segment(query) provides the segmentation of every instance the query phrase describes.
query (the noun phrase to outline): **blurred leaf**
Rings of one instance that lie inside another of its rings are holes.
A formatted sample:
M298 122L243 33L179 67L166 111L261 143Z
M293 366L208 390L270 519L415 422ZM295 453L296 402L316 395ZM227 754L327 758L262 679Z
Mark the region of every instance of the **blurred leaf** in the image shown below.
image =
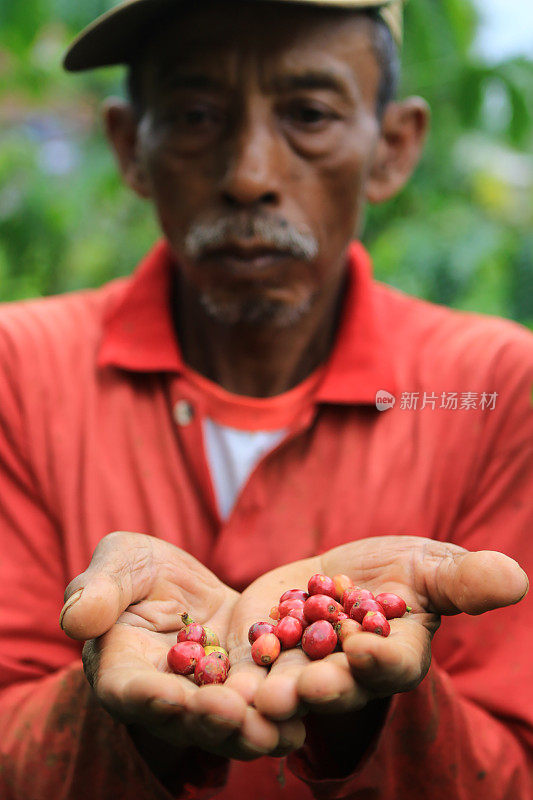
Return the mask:
M24 2L16 2L16 0L0 0L0 41L5 46L12 48L14 52L19 54L25 52L49 17L50 11L50 4L45 0L24 0Z
M447 18L450 22L452 31L454 35L456 44L459 52L466 56L473 43L475 37L478 21L478 14L472 4L463 0L443 0L443 4Z

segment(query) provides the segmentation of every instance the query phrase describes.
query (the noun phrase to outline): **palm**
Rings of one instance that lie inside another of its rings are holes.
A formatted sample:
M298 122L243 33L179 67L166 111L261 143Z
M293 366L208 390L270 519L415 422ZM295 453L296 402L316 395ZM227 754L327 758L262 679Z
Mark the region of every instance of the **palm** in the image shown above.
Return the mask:
M167 652L177 642L177 632L184 626L180 616L185 611L196 621L213 629L217 634L223 647L226 643L229 622L238 594L222 583L208 570L186 553L160 540L154 539L150 542L152 549L152 573L154 577L147 585L146 594L143 599L130 605L119 617L116 623L101 639L102 655L100 661L101 672L119 665L124 669L126 662L125 654L130 653L134 670L155 676L172 674L167 664ZM195 688L189 679L173 676L173 684L178 680L187 692Z
M242 594L233 611L229 641L234 665L228 683L264 714L274 719L288 718L303 707L331 711L361 708L372 698L410 689L421 681L429 668L431 639L439 624L440 614L478 613L518 600L524 585L523 573L515 562L499 553L468 553L462 548L417 537L391 536L363 540L339 547L323 555L281 567L259 578ZM320 661L311 662L299 648L283 652L269 672L252 662L247 637L248 628L254 621L267 618L271 606L276 604L282 592L290 588L306 588L309 577L318 571L331 576L340 573L348 574L356 585L362 585L375 593L386 591L398 593L413 610L402 619L391 620L391 634L387 639L364 631L350 637L344 642L344 652L337 652Z
M207 569L188 554L165 542L153 538L150 543L152 550L151 572L154 578L147 584L145 595L141 601L131 604L120 616L109 634L126 637L134 647L137 642L147 658L159 671L168 672L166 657L169 648L176 643L176 633L184 626L180 615L186 611L193 620L216 631L222 645L226 644L229 622L238 594L222 583Z
M163 541L147 536L127 534L136 546L134 568L123 573L118 594L100 589L91 608L86 598L84 611L86 619L97 622L97 627L87 632L93 639L84 647L84 664L90 681L94 684L98 672L98 691L102 703L126 723L137 719L139 702L172 703L181 708L189 707L194 693L199 691L191 679L173 674L167 664L167 652L176 642L176 633L183 625L180 615L186 610L196 621L215 629L223 645L226 640L229 621L238 594L225 585L190 555ZM105 556L97 550L86 576L97 569ZM124 705L123 698L126 690L129 696L129 704ZM114 617L115 623L108 627ZM101 630L105 631L96 639Z
M99 544L88 569L74 580L67 589L68 596L83 586L82 596L64 618L64 630L75 638L87 640L83 655L86 674L100 701L112 714L124 722L134 724L176 746L196 745L227 756L244 759L257 756L256 748L275 753L282 729L263 719L256 710L248 707L240 695L226 686L196 686L191 678L172 674L167 664L167 652L176 641L176 633L183 625L180 615L185 611L196 621L213 629L219 637L222 645L226 645L230 620L238 595L189 554L163 541L142 534L118 533L105 537ZM300 742L304 733L298 726L283 727L287 739Z

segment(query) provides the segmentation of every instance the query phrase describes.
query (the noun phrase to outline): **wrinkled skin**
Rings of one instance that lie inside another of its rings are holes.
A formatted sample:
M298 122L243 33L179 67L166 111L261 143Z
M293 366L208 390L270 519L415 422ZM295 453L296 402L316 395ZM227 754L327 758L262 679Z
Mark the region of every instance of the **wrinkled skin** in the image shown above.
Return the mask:
M410 690L420 682L429 668L431 640L442 614L479 613L517 602L527 591L527 578L516 562L501 553L485 551L472 554L460 547L419 537L395 536L366 539L339 547L323 555L278 568L257 579L240 595L225 586L195 559L178 548L147 535L119 532L103 538L87 570L68 586L64 599L83 587L79 600L65 613L62 622L65 632L74 639L90 639L83 650L86 673L101 703L116 717L127 724L138 724L178 748L190 743L228 757L245 760L266 754L279 755L301 746L305 737L301 716L308 711L343 713L360 710L372 699ZM356 582L375 591L391 591L403 596L413 610L406 618L391 620L391 634L387 639L363 631L345 639L342 652L313 663L298 649L283 652L269 672L252 661L247 631L286 589L305 585L312 573L337 574L341 568ZM175 641L179 615L185 607L196 620L214 628L229 651L231 668L225 685L196 687L189 679L169 673L165 654Z
M319 557L303 560L274 570L259 578L242 593L232 616L229 641L233 672L227 684L235 688L269 718L278 720L290 718L302 707L323 712L344 712L364 707L370 699L413 689L423 679L430 665L431 640L440 623L440 615L463 612L477 614L518 601L527 590L527 578L516 562L502 554L486 551L471 553L457 546L419 537L390 536L366 539L336 548ZM311 662L299 648L282 654L268 673L252 663L246 645L246 633L251 622L264 616L264 610L276 595L291 587L305 586L310 573L320 572L332 576L343 569L356 583L374 592L391 591L403 597L413 610L403 618L390 620L391 634L387 639L372 633L359 632L345 640L342 653L334 653L319 662Z
M167 664L167 652L176 642L177 630L183 626L179 615L186 609L195 620L216 630L223 646L227 643L230 620L239 595L222 583L193 557L170 544L142 534L117 532L103 538L96 549L88 569L68 585L65 600L84 586L82 596L63 617L62 624L67 635L80 640L88 640L82 652L85 672L100 702L116 718L131 726L137 726L179 748L196 744L216 754L245 760L264 754L281 754L288 748L279 746L280 735L290 743L289 749L303 741L304 733L300 721L278 725L266 720L235 691L225 686L197 686L189 678L173 674Z
M371 22L359 15L347 15L299 4L233 3L218 2L207 12L191 3L180 20L165 27L145 51L141 78L143 104L140 119L126 102L110 99L105 108L106 130L126 183L154 206L158 222L181 266L177 272L177 331L185 362L228 390L250 396L272 396L297 384L327 357L333 339L346 273L346 250L351 239L361 231L366 202L379 203L391 198L407 181L420 157L428 122L427 105L417 97L389 104L380 120L377 116L377 94L381 74L371 40ZM189 239L201 224L209 231L226 222L230 231L222 244L233 249L229 254L216 249L190 250ZM266 225L275 239L290 232L312 238L315 248L304 257L281 246L277 250L259 224ZM270 246L270 256L262 263L236 257L235 250L259 245Z

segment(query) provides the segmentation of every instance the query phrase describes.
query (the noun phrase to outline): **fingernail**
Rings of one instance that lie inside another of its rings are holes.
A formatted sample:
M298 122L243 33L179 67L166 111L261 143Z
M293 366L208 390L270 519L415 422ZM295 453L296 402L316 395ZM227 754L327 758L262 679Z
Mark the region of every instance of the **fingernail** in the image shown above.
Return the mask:
M234 729L238 727L238 723L232 720L227 719L221 716L214 714L209 714L204 717L206 723L212 726L216 729L228 730L229 729Z
M153 699L150 704L150 708L158 714L175 715L179 711L183 711L183 705L178 703L162 699Z
M271 751L268 749L261 748L253 744L243 738L239 739L239 744L244 748L251 754L254 754L258 756L268 755Z
M65 604L62 609L60 615L59 623L61 628L63 629L63 623L64 617L67 612L79 599L84 589L80 589L75 592L69 599Z
M337 700L341 697L340 693L331 693L333 694L326 695L316 696L312 698L307 698L308 702L316 705L329 703Z
M278 750L283 750L281 751L287 752L291 751L295 749L295 743L292 741L284 737L280 736L278 744Z

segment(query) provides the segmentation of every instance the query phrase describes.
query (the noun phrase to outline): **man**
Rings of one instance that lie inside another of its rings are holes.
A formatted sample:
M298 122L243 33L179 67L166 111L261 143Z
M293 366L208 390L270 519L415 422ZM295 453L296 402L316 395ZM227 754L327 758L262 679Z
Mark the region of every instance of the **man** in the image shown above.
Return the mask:
M400 190L417 164L429 117L421 99L393 100L394 44L400 32L397 2L228 2L181 4L175 0L133 0L91 26L70 49L65 65L74 71L117 62L130 65L130 102L108 101L105 127L127 185L154 205L164 237L132 276L91 291L1 308L0 507L2 517L1 796L8 800L52 798L287 797L527 799L531 790L527 761L533 742L531 670L526 574L532 561L530 540L533 424L530 401L533 349L530 333L510 322L448 311L373 283L369 258L358 241L366 202L384 202ZM314 572L345 573L374 591L397 591L414 608L409 617L394 622L389 638L362 633L347 638L343 651L312 664L299 649L284 652L269 673L252 663L246 633L287 588L302 587ZM165 669L183 610L216 630L230 651L232 666L226 685L199 688ZM67 583L61 626L57 626L61 592ZM450 615L435 638L441 615Z

